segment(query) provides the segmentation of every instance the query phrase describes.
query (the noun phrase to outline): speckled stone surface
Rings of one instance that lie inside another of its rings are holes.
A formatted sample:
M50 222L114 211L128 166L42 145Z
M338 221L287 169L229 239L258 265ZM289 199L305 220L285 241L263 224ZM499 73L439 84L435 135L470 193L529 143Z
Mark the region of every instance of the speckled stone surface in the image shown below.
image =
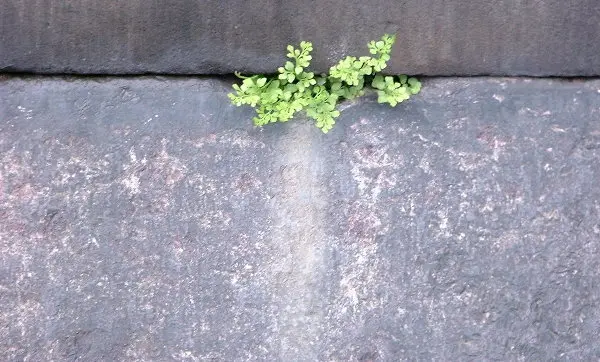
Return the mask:
M241 361L556 360L596 360L600 353L600 82L516 79L424 79L423 93L393 109L377 104L372 96L344 105L340 121L328 136L304 120L260 129L252 128L250 109L231 107L226 96L229 81L193 78L21 78L0 78L0 354L5 361L81 360Z

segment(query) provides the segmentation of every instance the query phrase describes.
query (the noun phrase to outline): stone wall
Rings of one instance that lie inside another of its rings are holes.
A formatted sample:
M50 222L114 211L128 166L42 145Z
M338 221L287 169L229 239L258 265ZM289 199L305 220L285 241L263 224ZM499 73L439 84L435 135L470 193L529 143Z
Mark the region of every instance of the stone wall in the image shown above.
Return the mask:
M330 134L324 135L310 122L298 120L259 129L251 126L252 108L230 106L228 81L182 77L88 77L0 77L0 356L2 361L286 361L597 361L600 357L600 163L599 80L582 81L474 78L425 79L422 93L394 108L380 105L364 96L345 108Z
M273 72L284 59L286 44L306 40L315 44L315 69L325 70L342 56L365 53L367 41L388 32L399 35L390 71L429 75L482 75L581 76L600 75L600 2L596 0L508 0L500 1L478 0L406 0L402 1L382 0L364 1L358 0L316 1L237 0L221 1L178 0L158 1L154 0L100 1L2 0L0 4L0 72L115 74L163 73L170 74L209 74L230 73L236 70L256 72Z

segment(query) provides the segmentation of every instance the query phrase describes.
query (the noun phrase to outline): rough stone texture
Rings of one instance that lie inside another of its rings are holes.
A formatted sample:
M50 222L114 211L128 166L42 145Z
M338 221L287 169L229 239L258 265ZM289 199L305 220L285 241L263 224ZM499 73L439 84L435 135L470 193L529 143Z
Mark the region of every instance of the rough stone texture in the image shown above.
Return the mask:
M228 82L205 79L165 78L110 79L4 78L0 81L0 262L0 353L6 361L78 360L93 361L135 360L220 361L273 360L287 361L510 360L597 360L600 352L600 81L574 81L511 79L425 80L422 94L391 110L368 97L345 105L340 121L328 136L303 120L255 130L250 124L251 110L228 105Z
M286 45L304 40L314 41L316 70L323 71L346 55L366 54L366 43L386 32L399 34L392 61L390 72L432 75L474 75L478 74L576 76L600 75L600 2L596 0L505 0L501 1L479 0L407 0L403 1L381 0L368 1L360 0L315 1L235 0L222 1L178 0L159 1L139 0L103 0L54 1L46 0L2 0L0 4L0 72L131 74L155 73L184 74L230 73L234 71L275 72L284 60Z

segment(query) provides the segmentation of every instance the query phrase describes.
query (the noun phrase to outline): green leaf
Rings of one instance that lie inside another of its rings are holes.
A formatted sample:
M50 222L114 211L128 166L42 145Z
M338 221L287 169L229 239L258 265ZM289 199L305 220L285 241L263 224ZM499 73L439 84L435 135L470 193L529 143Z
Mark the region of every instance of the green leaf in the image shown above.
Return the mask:
M415 78L412 78L412 77L407 80L409 81L407 81L410 86L414 86L419 85L419 87L421 83Z
M267 79L265 78L259 78L256 83L259 87L263 87L266 83Z
M409 92L414 95L419 93L421 89L421 83L415 78L409 78L408 80L409 88Z
M382 89L385 87L385 83L382 75L376 75L373 80L372 83L373 88Z

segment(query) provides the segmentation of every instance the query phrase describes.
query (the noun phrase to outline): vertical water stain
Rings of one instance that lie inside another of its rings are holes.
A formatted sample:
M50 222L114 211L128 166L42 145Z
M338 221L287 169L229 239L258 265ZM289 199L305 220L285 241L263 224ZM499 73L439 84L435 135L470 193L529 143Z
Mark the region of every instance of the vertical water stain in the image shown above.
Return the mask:
M273 256L266 271L275 306L274 319L274 332L272 348L278 351L281 360L318 360L318 344L322 330L324 309L321 305L324 299L320 294L322 289L325 251L327 240L323 222L326 218L326 193L323 174L323 157L319 157L313 144L317 138L316 129L307 123L291 126L287 137L282 137L280 144L281 155L273 180L273 187L276 191L271 207Z

